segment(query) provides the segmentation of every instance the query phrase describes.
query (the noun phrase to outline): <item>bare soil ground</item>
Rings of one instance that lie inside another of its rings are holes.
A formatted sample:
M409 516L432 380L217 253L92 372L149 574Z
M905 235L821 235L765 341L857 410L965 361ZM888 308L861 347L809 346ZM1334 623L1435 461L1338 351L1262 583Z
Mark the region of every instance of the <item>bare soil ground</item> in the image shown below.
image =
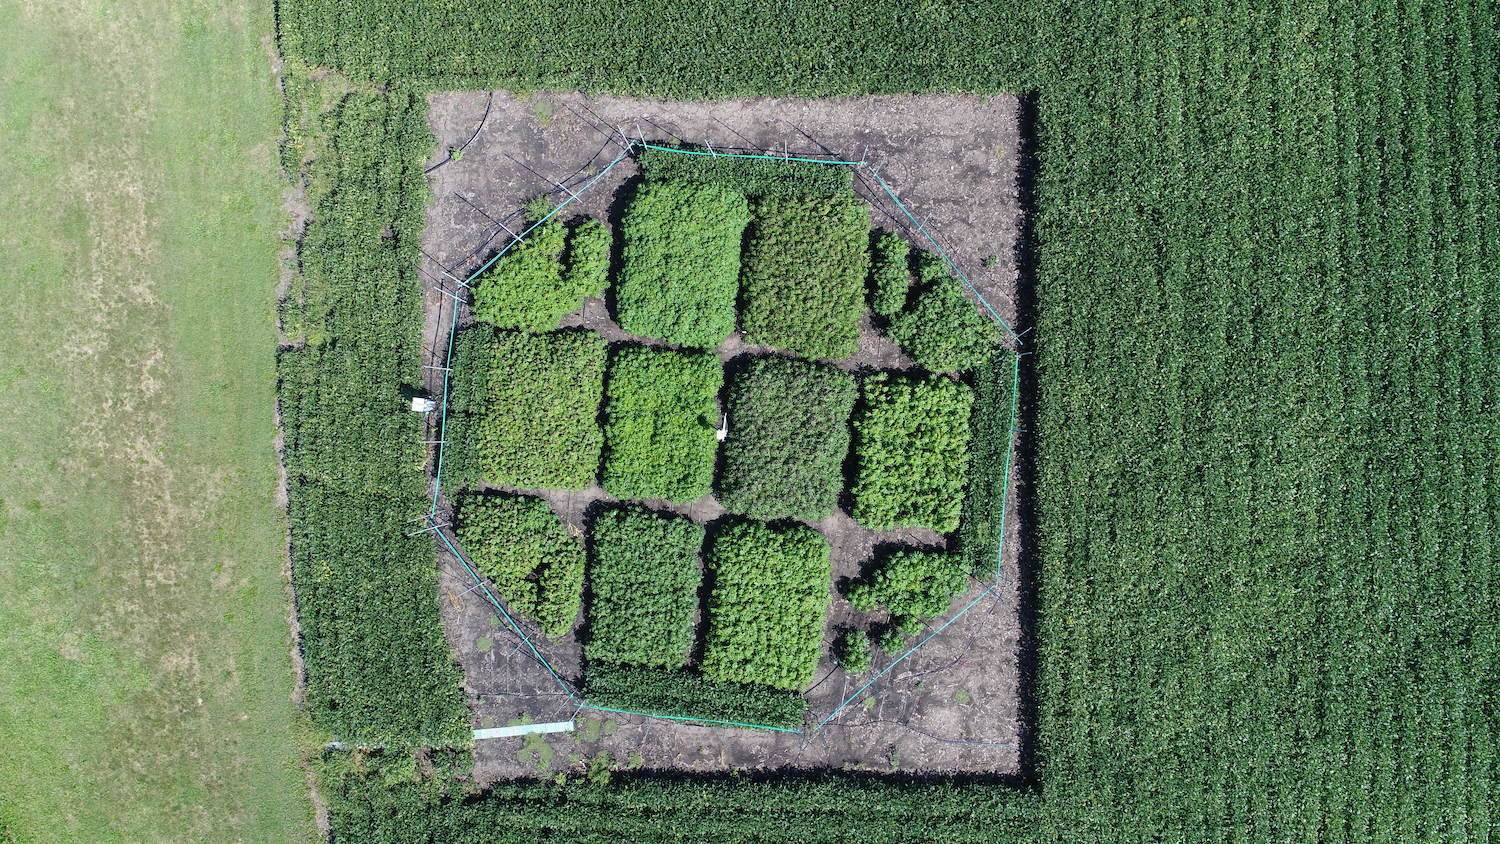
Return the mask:
M468 321L466 308L449 294L523 226L522 204L543 192L557 203L574 195L620 153L628 139L679 140L726 150L834 155L874 163L917 221L912 223L862 167L857 169L856 189L871 205L873 227L898 231L916 246L935 238L1005 321L1014 326L1017 237L1020 211L1016 181L1018 130L1016 100L1008 95L986 99L950 96L731 101L704 103L585 97L577 92L520 97L499 92L442 94L432 97L428 118L440 143L428 170L434 194L423 236L428 365L441 367L452 320ZM605 752L619 765L668 770L811 768L1015 773L1020 762L1019 675L1018 519L1007 522L1000 578L955 600L949 617L972 602L974 607L898 665L877 651L872 671L850 678L826 655L808 695L811 719L807 735L703 726L578 709L530 649L533 645L575 690L582 676L581 649L575 634L551 640L521 618L530 646L509 630L453 555L439 546L445 627L462 663L478 726L577 719L579 732L477 742L476 775L482 782L562 770ZM842 509L814 526L831 544L835 583L864 573L878 545L942 548L944 536L924 529L877 532L861 528ZM635 162L627 158L570 204L565 219L583 212L615 225L640 173ZM838 365L854 370L905 369L913 363L866 319L858 353ZM598 486L581 492L536 490L580 537L590 504L609 498ZM590 327L611 341L651 342L627 334L614 323L604 301L591 298L562 324ZM683 506L646 502L708 524L725 513L711 495ZM859 615L835 593L825 630L825 647ZM723 360L758 351L736 332L719 350ZM427 388L441 395L441 370L431 369Z

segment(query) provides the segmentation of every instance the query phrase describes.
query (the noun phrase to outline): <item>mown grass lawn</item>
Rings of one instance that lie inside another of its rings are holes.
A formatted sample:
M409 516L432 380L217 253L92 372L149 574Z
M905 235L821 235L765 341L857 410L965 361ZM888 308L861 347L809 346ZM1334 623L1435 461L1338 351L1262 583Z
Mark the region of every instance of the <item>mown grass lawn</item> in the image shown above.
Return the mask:
M270 66L271 5L253 0L182 4L89 1L71 4L0 4L0 280L0 708L0 841L295 841L313 837L313 815L302 767L288 631L283 510L277 505L274 436L274 306L282 188L274 162L279 103Z

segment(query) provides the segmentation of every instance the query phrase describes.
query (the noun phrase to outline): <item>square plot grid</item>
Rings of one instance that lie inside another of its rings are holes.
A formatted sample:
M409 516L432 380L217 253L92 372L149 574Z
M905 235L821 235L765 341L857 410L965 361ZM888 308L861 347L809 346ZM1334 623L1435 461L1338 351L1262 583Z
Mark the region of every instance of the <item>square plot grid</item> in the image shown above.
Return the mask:
M523 203L549 190L555 203L576 196L564 216L586 213L615 226L640 174L630 157L596 179L632 139L710 144L717 150L780 151L879 163L879 173L916 219L909 219L862 167L856 174L855 189L871 206L871 223L930 250L929 235L956 262L999 316L1014 326L1015 250L1020 212L1017 189L1017 104L1013 97L893 97L693 103L541 93L526 99L501 92L433 95L428 116L439 143L428 173L434 192L423 237L428 389L441 396L450 325L469 318L450 292L524 225ZM577 631L548 640L526 619L515 619L530 641L523 640L486 599L455 554L440 543L442 605L446 628L464 669L478 727L577 719L577 732L476 742L476 775L484 781L558 771L605 752L616 762L650 769L711 771L735 768L841 768L871 770L1017 772L1020 764L1020 628L1016 557L1021 525L1008 519L998 581L973 582L969 593L954 600L950 614L972 604L966 613L900 663L876 651L871 672L850 678L825 655L807 694L810 722L803 734L704 726L580 709L564 688L576 689L583 670ZM879 544L941 549L946 538L925 529L866 530L840 509L813 526L830 543L834 582L862 574ZM850 370L905 369L913 363L865 317L857 353L837 365ZM581 492L536 490L578 536L589 504L610 499L597 485ZM591 298L562 324L592 327L608 340L640 340L618 328L602 300ZM646 502L707 524L725 513L711 495L680 505ZM823 636L826 655L841 627L858 615L835 594ZM737 330L717 351L724 360L755 350ZM946 622L932 621L917 642Z

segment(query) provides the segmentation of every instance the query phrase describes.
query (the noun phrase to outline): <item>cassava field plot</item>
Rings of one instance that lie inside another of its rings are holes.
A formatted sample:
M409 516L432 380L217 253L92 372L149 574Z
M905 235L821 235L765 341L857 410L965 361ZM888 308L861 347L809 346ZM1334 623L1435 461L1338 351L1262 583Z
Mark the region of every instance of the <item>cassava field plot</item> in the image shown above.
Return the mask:
M974 455L976 489L1004 476L1013 371L1005 330L938 256L930 231L956 263L968 255L978 291L1010 314L1014 275L1001 260L1015 239L1013 103L958 99L699 105L498 93L491 98L436 96L429 116L440 135L424 247L431 349L444 351L453 314L450 277L468 279L448 367L441 509L482 588L448 548L441 549L444 622L462 663L478 727L579 718L575 733L476 742L481 781L603 766L690 770L834 766L854 769L1014 771L1020 755L1014 547L999 555L1002 483L964 503ZM857 162L867 142L894 163L883 169L904 202L856 167L791 161L796 145L824 157L836 146ZM740 156L784 116L797 116L801 141L764 160ZM652 150L619 134L604 115L629 109L651 125ZM936 109L942 129L922 145L893 146ZM570 282L604 254L606 284ZM493 516L525 511L551 527ZM432 368L429 388L441 396L444 369ZM582 581L569 574L579 554L587 560ZM961 522L977 540L959 543Z

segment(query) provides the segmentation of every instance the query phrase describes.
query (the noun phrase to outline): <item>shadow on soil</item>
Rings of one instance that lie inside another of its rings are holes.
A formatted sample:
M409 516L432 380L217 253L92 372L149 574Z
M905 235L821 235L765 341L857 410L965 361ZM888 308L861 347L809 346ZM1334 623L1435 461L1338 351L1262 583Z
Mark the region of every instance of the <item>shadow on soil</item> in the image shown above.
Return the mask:
M1035 791L1039 784L1029 771L1013 775L979 772L958 772L944 773L847 771L830 769L779 769L771 771L744 770L731 773L697 773L693 772L655 773L616 771L612 773L611 784L625 785L631 782L653 782L689 785L705 785L728 782L738 784L758 782L810 785L832 781L841 781L888 785L953 784L987 785L1026 791ZM505 786L504 780L491 784L487 790ZM487 799L482 792L469 798L475 800Z
M1017 513L1020 529L1018 552L1020 646L1018 658L1020 707L1020 770L1018 777L1029 785L1038 786L1037 770L1039 691L1040 556L1038 546L1037 467L1038 443L1036 436L1038 381L1036 345L1043 340L1035 331L1030 335L1032 348L1020 361L1019 395L1016 442ZM1020 326L1037 327L1040 307L1037 292L1036 191L1040 165L1039 151L1040 125L1035 94L1020 97L1019 118L1021 145L1017 181L1022 213L1017 244L1017 306Z

